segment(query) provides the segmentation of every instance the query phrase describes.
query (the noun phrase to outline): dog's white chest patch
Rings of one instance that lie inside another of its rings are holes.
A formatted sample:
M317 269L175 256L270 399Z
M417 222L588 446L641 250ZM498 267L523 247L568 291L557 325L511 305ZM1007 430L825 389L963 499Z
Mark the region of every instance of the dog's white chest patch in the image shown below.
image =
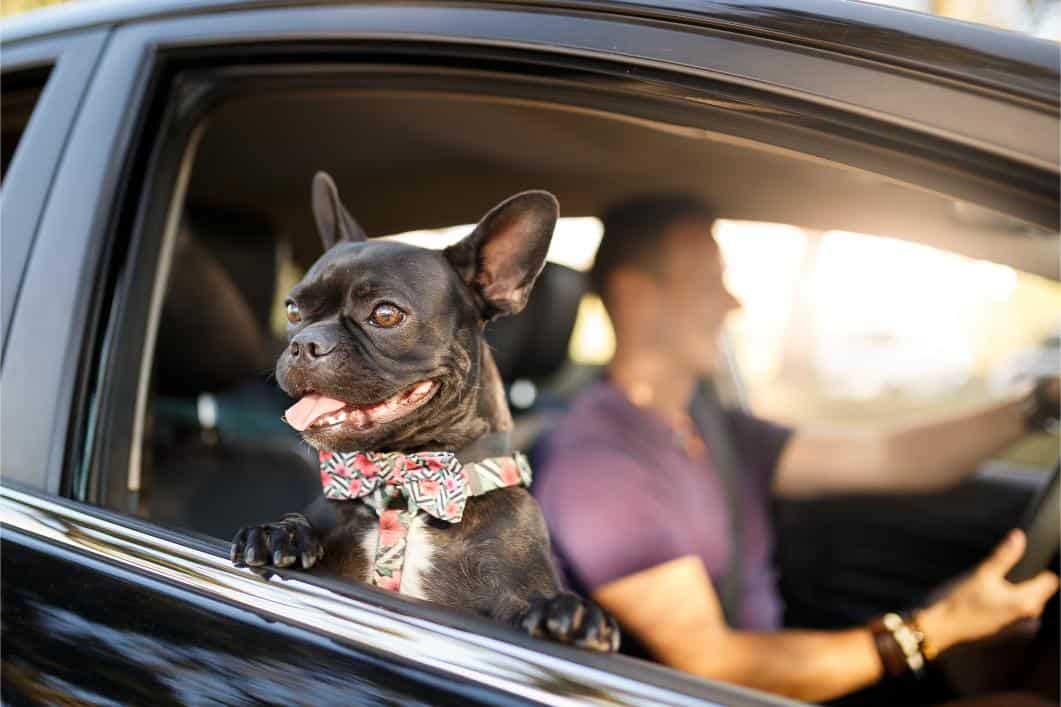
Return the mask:
M435 549L432 543L425 524L426 516L421 513L416 515L410 525L406 539L405 557L402 569L401 594L426 600L423 583L424 578L431 567ZM379 532L378 525L367 532L360 543L369 561L368 575L364 581L371 583L372 577L372 565L376 555Z
M410 526L407 538L407 545L405 559L402 574L401 593L407 595L426 600L423 583L424 578L432 565L435 548L427 531L425 515L421 513L416 516Z

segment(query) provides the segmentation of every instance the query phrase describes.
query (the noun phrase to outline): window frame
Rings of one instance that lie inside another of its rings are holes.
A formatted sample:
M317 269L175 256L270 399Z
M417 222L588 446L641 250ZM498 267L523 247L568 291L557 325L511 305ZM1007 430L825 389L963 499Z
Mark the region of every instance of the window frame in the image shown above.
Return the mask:
M896 152L897 145L932 150L940 164L921 175L922 186L943 186L970 199L981 195L986 183L982 178L955 181L951 159L961 153L967 173L982 167L999 180L1021 170L1015 164L896 126L890 135L878 124L862 125L858 114L847 116L853 132L830 140L828 129L842 118L816 100L795 101L785 92L749 90L750 81L721 82L717 71L707 71L700 82L670 64L632 67L600 52L567 53L568 47L541 48L542 32L559 26L546 21L513 31L510 11L431 10L436 20L445 17L454 34L441 41L436 33L424 39L421 15L356 8L316 8L246 11L221 20L196 17L135 25L118 31L114 44L134 50L138 42L143 57L140 84L152 88L139 99L159 128L126 158L130 184L144 185L143 191L127 190L121 209L110 218L110 239L125 243L114 250L125 259L111 263L113 295L108 316L97 327L97 340L103 342L96 364L82 371L82 382L95 388L80 395L85 408L72 416L77 433L67 457L80 467L67 466L63 494L107 507L133 511L138 505L145 420L153 347L184 185L194 156L193 134L200 119L217 103L266 86L280 91L286 84L305 90L311 81L344 86L363 68L370 73L378 65L409 63L422 68L458 57L498 62L502 66L476 86L481 94L502 90L502 84L538 74L542 85L526 89L556 103L689 124L698 120L721 132L832 157L834 161L870 165L891 176L909 175L908 154ZM1021 214L1041 208L1040 175L1034 165L1025 165L1026 179L1015 180L1028 191L1010 190L1004 205ZM753 113L689 98L694 90L710 98L735 98L772 111L773 124ZM607 80L619 77L639 87L641 100L658 102L651 117L631 107L629 86L618 89ZM482 38L493 33L525 32L528 41L518 46L499 46ZM385 27L409 25L407 32L384 31L359 24L350 37L336 38L337 28L357 20ZM477 40L468 39L465 25L450 18L464 13L497 21L472 27ZM860 152L849 144L853 133L866 141ZM457 79L432 74L429 79L435 85ZM548 82L558 66L564 72L554 85ZM752 42L744 51L758 54L763 46ZM1025 106L1008 106L1015 111L1029 111ZM613 21L581 18L589 23ZM288 70L297 61L299 71Z
M0 193L0 229L3 233L4 247L0 293L0 368L6 358L8 331L17 302L24 269L32 249L37 228L72 125L107 37L108 31L99 29L43 40L4 44L3 75L48 69L43 87L11 160Z
M13 312L6 341L7 354L0 376L4 438L19 440L18 444L4 444L0 452L4 479L58 494L72 434L78 433L74 415L82 409L83 376L97 360L91 342L96 334L88 329L99 321L99 311L112 285L101 281L100 265L115 244L110 237L112 208L129 165L127 159L140 116L139 105L146 93L142 42L114 42L113 30L103 27L84 33L85 43L97 49L94 58L72 54L66 63L87 68L80 85L69 89L80 96L72 124L54 164L51 182L40 187L47 200L34 227L33 247L25 263L18 299L22 305ZM67 36L25 41L28 47L65 43Z
M214 68L186 68L187 57L169 55L174 65L155 71L173 81L168 98L155 96L161 128L147 161L144 196L137 201L129 263L123 265L122 291L116 293L111 320L123 322L123 330L111 332L98 405L102 456L87 453L92 484L76 483L77 497L113 508L136 508L137 498L119 501L125 492L138 493L142 461L140 454L144 430L151 361L172 246L178 226L177 202L183 200L183 184L174 186L175 175L189 176L195 150L194 144L184 145L210 110L229 100L270 91L378 88L379 73L398 63L404 71L386 79L388 88L419 86L421 90L460 91L502 97L548 101L577 109L606 110L652 120L674 120L676 125L686 125L691 112L699 112L698 120L718 127L725 122L726 109L676 106L667 97L656 110L640 113L607 90L594 92L591 71L580 79L585 85L573 87L570 75L553 85L548 77L534 76L535 59L528 59L523 74L518 66L476 76L446 73L445 53L425 60L421 55L432 50L399 43L366 43L348 49L336 60L333 45L302 49L329 58L327 63L288 63L270 47L258 62L229 64L220 56ZM761 138L776 129L730 117L728 127L746 137ZM135 386L125 375L130 370L141 371ZM130 439L128 444L107 444L108 439ZM869 159L888 159L870 151ZM822 152L832 147L823 139ZM162 107L179 105L179 112ZM117 472L128 467L128 476ZM501 51L494 58L507 57Z

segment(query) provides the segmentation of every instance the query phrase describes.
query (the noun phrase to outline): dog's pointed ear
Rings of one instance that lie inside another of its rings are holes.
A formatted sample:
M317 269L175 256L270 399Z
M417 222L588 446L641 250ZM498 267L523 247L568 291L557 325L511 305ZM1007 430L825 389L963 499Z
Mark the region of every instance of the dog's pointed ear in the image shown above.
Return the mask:
M485 215L472 233L461 241L445 249L444 253L466 283L481 297L484 319L489 320L501 316L518 313L526 304L534 282L542 270L559 212L558 202L551 193L544 191L527 191L515 195L502 202Z
M326 252L339 241L359 242L367 239L365 232L349 213L342 203L333 179L325 172L319 171L314 176L312 186L312 206L319 233Z

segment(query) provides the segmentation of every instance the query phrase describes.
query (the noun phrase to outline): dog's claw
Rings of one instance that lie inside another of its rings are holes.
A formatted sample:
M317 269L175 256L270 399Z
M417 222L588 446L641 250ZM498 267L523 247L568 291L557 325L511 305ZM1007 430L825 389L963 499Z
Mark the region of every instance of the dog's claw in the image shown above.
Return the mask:
M297 558L283 549L279 549L274 550L272 558L272 564L277 567L282 568L291 566L295 562Z
M551 597L535 597L521 622L522 628L532 636L572 645L581 648L603 652L614 652L618 650L620 639L620 631L615 621L594 602L569 593L561 593Z
M267 578L272 574L266 567L286 568L300 565L302 569L310 569L323 555L323 548L306 518L300 514L288 514L278 522L241 529L234 538L230 552L230 560L238 567L248 566L256 573Z
M247 529L243 528L237 533L232 542L230 550L230 559L233 564L237 566L243 566L242 557L246 541Z

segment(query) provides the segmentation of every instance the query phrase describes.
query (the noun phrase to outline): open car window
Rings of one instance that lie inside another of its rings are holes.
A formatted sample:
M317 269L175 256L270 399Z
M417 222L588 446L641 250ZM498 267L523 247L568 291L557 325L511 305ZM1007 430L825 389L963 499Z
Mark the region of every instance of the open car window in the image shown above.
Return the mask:
M321 250L308 205L308 179L319 168L333 173L368 233L440 249L467 233L485 209L509 192L542 186L559 195L564 213L546 267L526 313L491 326L491 340L516 418L515 446L529 451L576 393L598 375L614 344L606 319L585 277L601 235L596 215L610 199L643 192L656 175L669 174L675 189L697 189L726 215L754 215L755 203L729 199L740 190L702 167L729 158L765 193L798 185L836 186L836 201L823 200L813 228L736 218L719 220L715 232L729 262L730 285L746 306L730 327L738 392L754 411L793 425L862 420L872 427L976 404L998 394L1017 356L1051 340L1058 295L1045 254L1057 251L1057 238L1010 218L990 218L960 202L758 146L746 146L552 105L518 105L503 95L440 94L422 87L396 94L379 91L390 79L374 75L346 93L248 85L239 101L221 101L201 116L186 150L182 190L168 207L159 249L159 301L143 333L151 364L143 368L127 474L108 464L107 492L124 508L154 522L227 540L239 529L306 508L320 493L315 454L281 418L289 402L269 374L284 343L281 302ZM620 170L611 151L621 143L639 168L618 173L606 189L586 192L582 174ZM547 124L556 131L520 146L510 139ZM898 208L919 208L931 225L895 217ZM868 236L851 228L875 224L888 236ZM438 183L431 166L444 163L448 182ZM1048 465L1040 439L1035 463ZM1006 264L986 260L1000 253L1004 242Z
M1058 237L962 201L759 143L735 141L614 113L586 111L559 100L517 101L526 86L492 77L493 92L473 92L466 70L453 71L444 91L422 84L416 66L394 76L370 68L336 67L316 84L292 82L290 71L277 67L254 71L195 71L181 80L226 85L240 98L215 100L181 118L185 143L170 146L182 166L167 177L171 198L143 222L155 244L134 272L155 292L142 328L129 333L128 350L144 361L121 372L136 402L117 411L132 436L129 447L98 447L100 480L81 476L74 488L100 491L108 504L163 524L227 540L239 528L306 507L319 493L314 453L281 418L288 401L269 376L283 342L279 303L321 251L309 208L308 183L317 169L330 170L367 232L440 248L464 234L491 204L522 188L547 188L559 196L563 216L547 266L526 313L493 327L492 341L514 410L525 423L516 430L516 446L528 450L562 406L606 364L613 341L585 276L601 234L596 216L609 201L662 187L699 193L723 215L716 234L730 262L733 289L747 305L732 327L738 373L752 407L784 421L813 422L847 416L842 407L869 398L881 401L870 417L883 424L889 399L893 416L981 399L996 382L1004 358L1051 336L1047 313L1058 301L1050 255L1057 252ZM1012 298L1021 307L1018 326L1005 305ZM803 194L828 194L808 211ZM724 163L738 166L724 174L708 167ZM946 245L966 255L948 255L937 248Z

